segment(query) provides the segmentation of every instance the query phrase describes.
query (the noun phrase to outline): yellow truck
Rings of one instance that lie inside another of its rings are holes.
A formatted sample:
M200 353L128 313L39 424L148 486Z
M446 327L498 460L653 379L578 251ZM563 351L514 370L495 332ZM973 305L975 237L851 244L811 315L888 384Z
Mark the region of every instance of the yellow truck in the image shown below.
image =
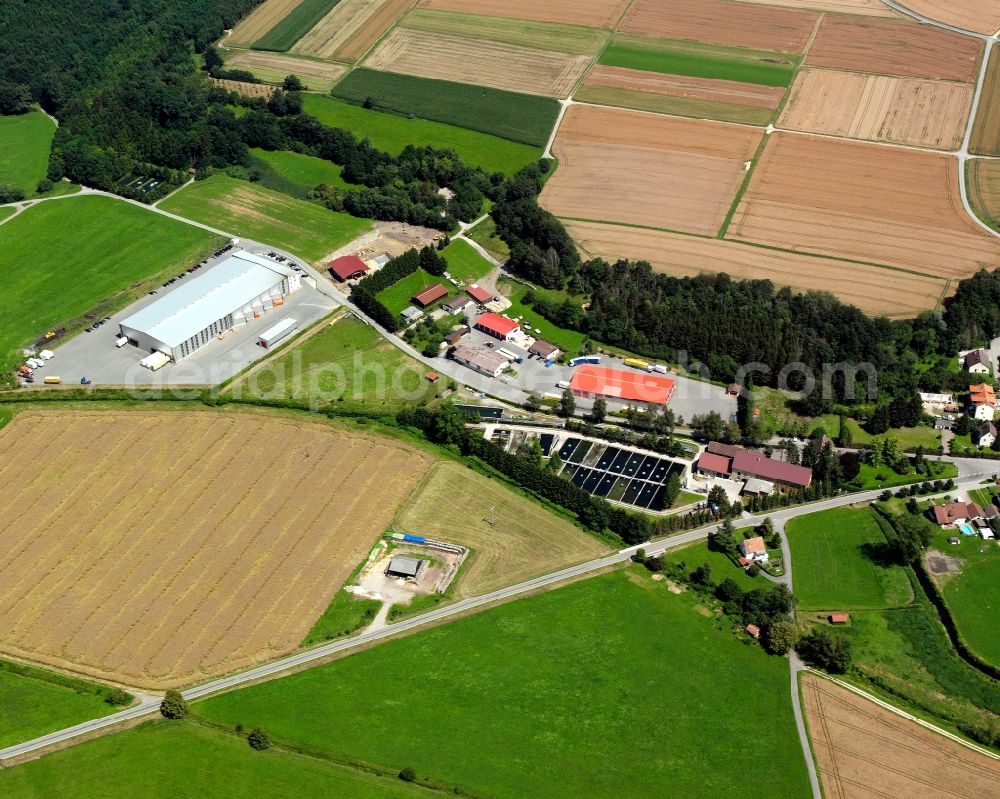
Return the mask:
M47 376L43 379L45 384L61 384L61 377L55 376Z

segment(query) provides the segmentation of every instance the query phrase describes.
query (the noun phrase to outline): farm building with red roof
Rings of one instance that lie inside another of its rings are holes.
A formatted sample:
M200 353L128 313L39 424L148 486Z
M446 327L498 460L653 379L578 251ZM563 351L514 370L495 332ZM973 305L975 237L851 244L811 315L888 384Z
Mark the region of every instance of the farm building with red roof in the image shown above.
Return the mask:
M783 490L807 488L812 482L812 472L809 468L776 460L740 447L710 442L696 463L696 470L711 477L723 477L731 479L766 481L773 484Z
M516 336L520 331L520 326L517 321L504 317L492 312L488 312L479 317L475 324L476 329L502 341L508 340Z
M341 282L345 282L351 279L359 278L369 271L369 266L357 256L350 255L340 257L335 259L329 263L329 270L335 279Z
M411 300L416 304L422 307L426 307L447 295L447 290L442 284L436 284L424 289L411 297Z
M575 397L593 399L600 398L638 407L666 406L673 393L675 384L672 379L649 373L617 370L590 364L583 364L576 369L570 383L570 389Z
M475 284L466 288L466 293L474 300L481 305L484 305L492 300L493 295L484 289Z

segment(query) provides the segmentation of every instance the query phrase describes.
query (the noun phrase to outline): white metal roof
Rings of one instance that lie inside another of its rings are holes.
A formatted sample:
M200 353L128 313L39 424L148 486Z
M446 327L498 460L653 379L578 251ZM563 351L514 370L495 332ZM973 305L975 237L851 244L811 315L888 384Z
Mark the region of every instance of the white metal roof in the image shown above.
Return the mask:
M297 326L297 320L293 318L285 318L268 329L259 335L259 338L267 340L281 333L290 328L293 328Z
M221 318L245 305L293 273L261 256L239 250L203 274L191 276L168 294L122 321L122 325L145 333L171 347L176 347Z

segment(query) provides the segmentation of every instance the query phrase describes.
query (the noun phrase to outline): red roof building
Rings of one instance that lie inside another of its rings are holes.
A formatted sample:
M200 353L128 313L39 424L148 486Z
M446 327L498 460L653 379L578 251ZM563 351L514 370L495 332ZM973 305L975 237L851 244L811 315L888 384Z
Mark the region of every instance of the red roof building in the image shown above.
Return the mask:
M616 370L591 364L583 364L576 369L570 383L570 388L574 396L582 398L604 398L632 405L667 405L673 392L675 384L673 380L659 375L642 372Z
M760 637L761 632L760 628L756 625L752 624L748 624L745 629L747 633L756 639Z
M489 335L501 340L508 340L517 334L520 330L520 326L518 322L499 315L495 313L489 312L479 317L475 324L475 328Z
M812 470L806 467L775 460L747 450L739 450L732 458L731 470L737 477L753 477L790 486L801 488L807 487L811 484L812 476Z
M474 284L466 289L466 293L474 300L481 305L491 301L493 296L486 290Z
M415 304L426 307L447 295L447 290L442 284L435 284L410 297Z
M844 612L837 612L829 614L829 622L832 624L845 624L849 622L849 614Z
M351 279L359 278L369 271L369 266L362 260L358 256L343 256L333 260L329 264L329 271L334 278L341 282L345 282Z
M698 458L697 464L697 468L699 472L712 474L718 476L728 477L730 473L730 467L731 459L723 455L713 453L706 451Z

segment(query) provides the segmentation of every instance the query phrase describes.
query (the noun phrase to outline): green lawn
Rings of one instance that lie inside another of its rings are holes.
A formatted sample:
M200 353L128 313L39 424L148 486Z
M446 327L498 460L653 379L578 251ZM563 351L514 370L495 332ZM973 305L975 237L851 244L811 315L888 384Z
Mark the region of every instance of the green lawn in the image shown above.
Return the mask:
M8 217L13 215L15 213L16 209L12 207L0 207L0 222L1 222Z
M493 269L493 265L487 261L467 242L460 240L451 242L442 252L448 263L448 272L456 279L471 284L485 276Z
M408 145L431 146L441 149L452 149L468 165L478 167L489 173L498 172L512 174L541 157L542 148L516 142L490 134L429 120L366 109L343 100L316 94L305 94L303 107L304 112L313 116L325 125L349 129L358 137L368 139L375 148L397 155Z
M0 116L0 182L20 187L28 196L34 195L38 181L46 176L49 154L56 127L40 110L16 116Z
M950 529L937 534L930 548L962 561L959 572L940 579L946 602L961 633L970 648L986 660L1000 667L1000 557L1000 546L997 542L959 535L960 544L951 546L945 540L956 532Z
M584 333L559 328L545 319L528 305L523 304L522 299L529 289L524 285L501 282L499 290L509 298L512 304L504 313L512 318L521 318L523 327L538 328L541 332L531 334L559 347L565 353L572 357L578 354L586 337ZM538 294L544 295L545 291L539 291Z
M913 593L905 571L897 566L879 565L879 548L887 542L873 513L869 508L837 508L790 519L785 526L793 563L793 591L803 609L828 610L872 609L905 606L913 600Z
M163 209L228 232L282 248L313 263L357 237L371 226L370 221L330 211L316 204L302 201L248 182L218 174L184 188L160 204Z
M918 446L923 446L926 451L936 451L941 445L941 434L928 424L916 427L908 428L892 428L884 435L898 440L904 449L914 449ZM846 422L854 444L867 444L875 437L863 430L857 420L847 417Z
M674 596L640 568L599 576L400 639L321 667L194 704L195 714L223 724L263 725L275 738L317 751L397 769L405 767L468 792L497 799L678 796L803 797L809 788L791 711L786 661L745 645L696 610L691 595ZM766 774L750 780L742 763L751 744L766 748Z
M370 99L375 108L458 126L541 148L546 144L559 112L559 103L554 99L465 84L358 68L353 71L333 89L334 96L360 105Z
M196 799L287 799L291 797L341 797L353 799L404 799L429 796L426 790L404 783L394 775L382 777L315 758L273 749L262 752L253 751L242 738L186 721L157 721L144 724L137 728L77 744L28 763L0 770L0 794L7 799L42 799L46 797L72 797L76 799Z
M361 188L345 182L341 176L341 167L323 159L289 151L268 151L258 148L252 148L250 152L254 160L254 165L263 173L259 184L304 200L310 190L320 184L324 184L344 189L354 189Z
M103 316L128 304L132 299L220 245L222 239L207 232L128 203L101 196L84 196L36 204L0 227L0 268L6 280L0 299L0 359L54 327L65 325L70 329L83 327L82 315L95 309Z
M660 40L644 36L618 35L599 57L601 64L638 70L784 87L790 85L800 58L795 55L679 40Z
M874 467L866 463L861 465L858 475L849 482L848 486L855 490L870 490L895 487L909 484L957 477L957 469L953 463L928 460L929 475L921 475L911 471L906 474L899 474L887 466Z
M115 712L120 709L105 702L100 687L40 670L0 661L0 749L38 737L42 735Z
M371 623L383 603L377 600L358 597L340 588L324 613L317 621L301 645L305 646L341 637L352 633Z
M325 16L341 0L303 0L298 5L293 7L280 21L252 45L254 49L286 52Z
M285 352L277 359L251 375L233 389L234 393L254 397L308 400L322 405L333 402L358 404L368 409L382 408L393 410L406 404L421 404L433 397L434 390L424 377L426 369L376 333L372 328L353 317L345 317Z
M400 312L408 306L413 304L411 300L412 296L429 287L439 283L450 289L454 288L445 278L433 276L421 269L416 271L389 287L378 293L377 297L393 314L398 316Z
M466 236L480 245L495 258L501 262L506 262L510 254L509 248L505 242L497 236L495 223L491 217L486 217L483 221L467 231Z
M706 562L710 565L712 579L717 583L729 578L735 580L745 590L767 587L766 578L760 576L752 577L742 568L724 553L709 548L705 540L681 548L668 550L663 557L664 562L683 566L689 573ZM743 533L738 531L737 538ZM704 499L700 494L698 499Z

